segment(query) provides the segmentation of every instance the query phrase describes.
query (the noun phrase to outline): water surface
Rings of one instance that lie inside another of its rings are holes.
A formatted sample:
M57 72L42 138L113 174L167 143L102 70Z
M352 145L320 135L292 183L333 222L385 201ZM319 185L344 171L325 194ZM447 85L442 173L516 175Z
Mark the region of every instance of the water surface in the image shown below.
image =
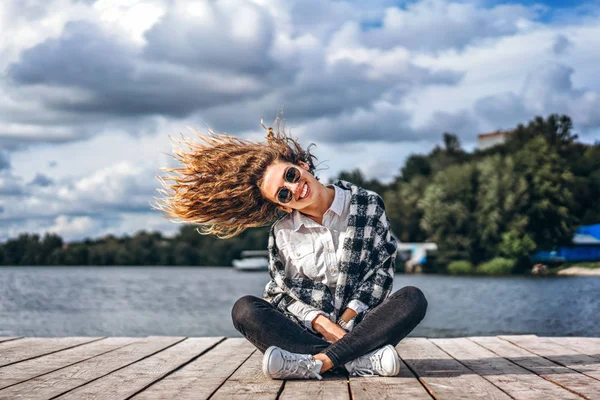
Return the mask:
M240 336L231 324L230 311L236 299L246 294L260 295L268 278L268 272L243 273L226 268L134 267L2 267L0 271L0 336L143 336L152 335L195 336ZM525 278L521 277L500 278L396 275L394 290L407 285L417 286L423 290L429 302L428 314L412 336L451 337L475 335L530 334L553 336L600 336L600 277Z

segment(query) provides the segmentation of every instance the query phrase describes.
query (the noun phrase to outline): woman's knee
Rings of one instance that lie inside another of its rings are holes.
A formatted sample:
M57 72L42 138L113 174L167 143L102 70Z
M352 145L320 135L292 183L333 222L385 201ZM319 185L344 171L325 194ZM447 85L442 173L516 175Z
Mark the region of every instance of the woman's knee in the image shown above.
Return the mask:
M421 313L421 320L425 315L427 310L428 304L427 300L423 292L419 288L412 286L406 286L394 293L394 295L408 299L414 304L416 309Z
M259 298L251 295L246 295L237 300L233 306L231 311L232 319L235 328L239 330L240 327L244 325L248 321L254 320L254 315L257 308L257 303L261 301Z

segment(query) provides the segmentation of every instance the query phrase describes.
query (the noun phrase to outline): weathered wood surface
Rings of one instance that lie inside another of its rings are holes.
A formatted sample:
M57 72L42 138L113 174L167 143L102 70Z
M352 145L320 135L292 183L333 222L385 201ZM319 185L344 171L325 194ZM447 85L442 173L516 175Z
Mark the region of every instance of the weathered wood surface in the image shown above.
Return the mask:
M213 349L164 379L135 396L134 400L173 399L183 400L192 399L206 399L220 387L255 350L254 346L244 339L240 338L233 338L220 343Z
M511 398L500 389L446 353L429 340L422 338L407 338L398 345L399 354L421 381L427 387L440 398L463 399L490 399L507 400Z
M582 398L512 362L497 355L472 341L465 338L456 339L435 339L431 341L468 368L481 376L517 400L528 400L552 398L559 398L567 400L577 400Z
M25 381L94 357L114 350L138 340L134 338L121 338L115 337L96 341L47 355L14 364L0 368L0 389Z
M276 399L284 383L283 381L266 379L262 372L262 354L257 349L252 355L216 392L211 398L211 400L225 400L234 399L238 400L271 399Z
M326 373L323 380L283 381L266 379L262 372L262 354L244 339L164 337L132 338L0 338L0 399L127 399L142 400L165 399L274 399L332 399L349 400L406 398L419 400L438 399L600 399L600 338L540 338L534 335L482 337L444 339L406 338L397 347L403 363L398 377L349 377L344 372Z
M600 384L594 380L594 379L546 359L496 337L473 337L469 339L488 349L499 356L504 358L542 377L543 378L585 398L592 399L600 399ZM589 338L577 338L582 340L586 340Z
M501 338L527 350L537 355L548 359L553 362L571 369L596 379L600 381L600 360L559 344L547 338L542 338L527 336L501 336Z
M395 377L352 377L349 382L352 395L354 400L367 400L396 399L427 400L431 400L431 395L425 390L423 386L415 377L406 365L402 363L400 374Z
M72 337L68 338L28 338L11 341L7 341L0 343L0 367L52 353L86 343L102 339L99 337Z

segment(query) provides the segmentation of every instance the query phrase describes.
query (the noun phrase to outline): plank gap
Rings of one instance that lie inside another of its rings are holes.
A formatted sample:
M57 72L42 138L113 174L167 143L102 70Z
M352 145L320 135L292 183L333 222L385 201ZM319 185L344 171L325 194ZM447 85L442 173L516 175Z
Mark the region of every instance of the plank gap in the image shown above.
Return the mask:
M1 365L2 368L19 363L21 362L39 358L48 355L57 353L66 350L78 347L87 344L96 342L100 340L106 339L108 337L99 337L97 338L89 341L58 349L47 353L41 354L27 358L21 359L16 361ZM9 343L13 341L8 341L5 343Z
M479 376L487 381L502 392L506 394L509 398L514 399L516 398L512 396L507 392L507 391L502 388L498 386L484 375L481 374L475 370L471 368L466 364L459 359L458 359L454 357L448 352L441 347L435 342L430 340L430 342L434 345L440 350L456 361L468 370L472 372L474 374Z
M130 396L126 397L126 400L128 400L141 393L147 389L151 386L157 383L171 375L176 372L180 370L187 365L213 349L218 345L223 342L228 338L222 336L222 339L218 341L211 346L207 348L199 354L188 361L177 367L158 379L148 384Z
M244 364L259 350L255 350L250 353L250 354L243 362L239 364L231 374L213 391L207 398L207 400L209 400L213 397L215 393L217 393L220 388L227 383L227 382Z
M405 367L411 372L420 383L430 396L435 400L440 400L435 393L419 375L400 355L400 358Z
M21 339L24 337L3 337L5 338L0 338L0 343L5 343Z
M284 380L282 384L281 384L276 396L275 400L280 400L280 398L285 388L286 382L287 384L287 380Z

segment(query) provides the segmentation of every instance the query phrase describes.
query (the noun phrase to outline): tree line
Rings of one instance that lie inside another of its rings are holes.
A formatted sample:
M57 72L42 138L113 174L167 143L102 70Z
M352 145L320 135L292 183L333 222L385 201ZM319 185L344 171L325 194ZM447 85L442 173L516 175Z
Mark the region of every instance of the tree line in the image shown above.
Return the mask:
M392 183L383 183L376 179L368 179L358 170L341 172L338 177L377 192L383 196L394 233L403 242L434 241L439 247L434 263L428 267L431 271L443 272L448 264L458 260L476 265L499 257L512 262L517 272L530 266L529 258L535 251L552 249L569 243L578 225L600 223L600 142L590 145L578 141L569 116L552 114L546 118L539 117L510 131L505 143L484 150L464 151L456 134L443 133L443 142L428 153L410 155ZM235 238L224 240L198 234L194 226L183 225L173 237L166 237L159 232L139 232L132 236L116 237L112 235L67 244L56 234L23 234L0 245L0 264L7 265L202 265L227 266L245 250L266 248L268 227L248 230Z

